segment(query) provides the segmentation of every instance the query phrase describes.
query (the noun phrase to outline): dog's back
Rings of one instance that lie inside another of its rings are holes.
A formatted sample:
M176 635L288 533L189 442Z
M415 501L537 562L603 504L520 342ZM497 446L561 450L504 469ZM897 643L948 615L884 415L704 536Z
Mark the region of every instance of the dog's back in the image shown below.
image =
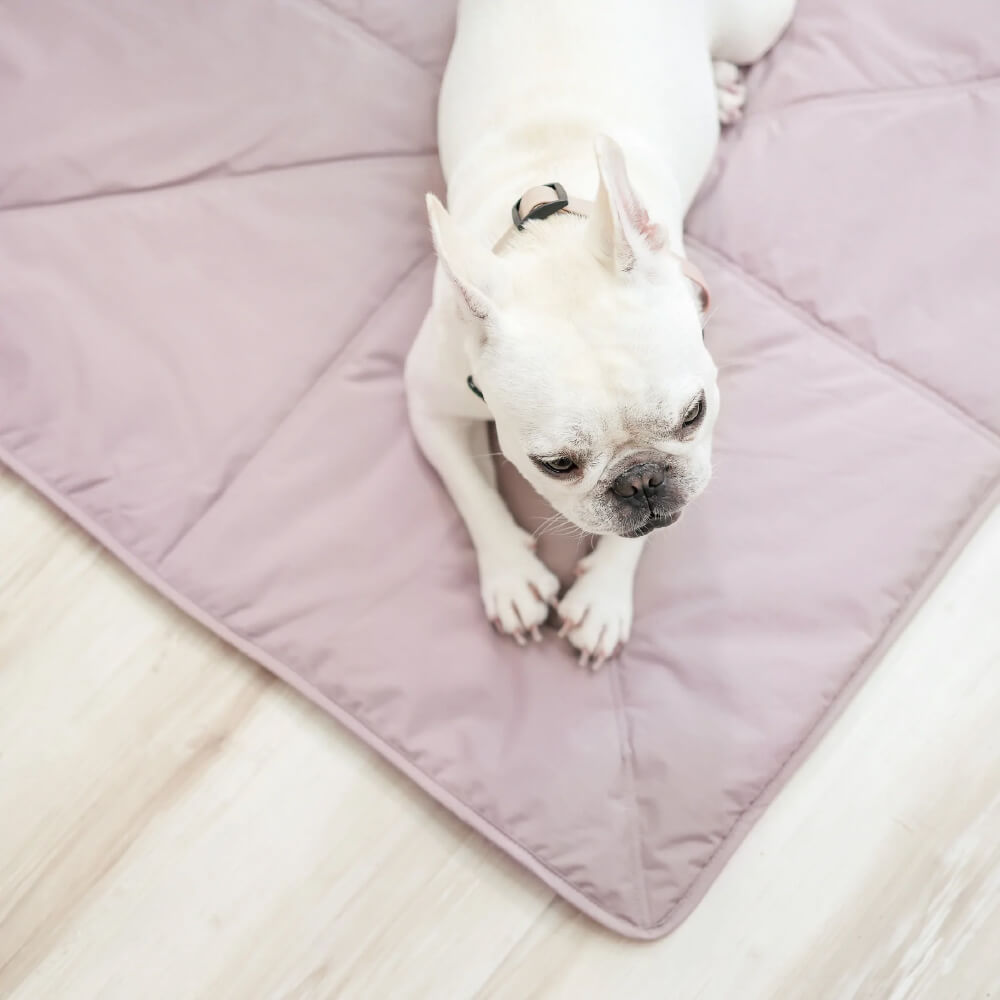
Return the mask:
M597 177L573 177L574 164L591 164L594 135L612 133L628 151L630 165L641 181L645 157L668 163L686 207L707 167L718 133L705 4L698 0L618 0L616 4L593 0L461 0L455 42L443 82L439 122L440 151L452 205L472 212L497 178L506 186L530 186L551 173L581 191L592 191Z

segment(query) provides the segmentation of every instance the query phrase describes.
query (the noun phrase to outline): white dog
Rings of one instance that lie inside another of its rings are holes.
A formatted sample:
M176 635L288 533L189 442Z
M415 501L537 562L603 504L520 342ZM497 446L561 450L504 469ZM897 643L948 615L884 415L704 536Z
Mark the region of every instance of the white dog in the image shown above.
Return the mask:
M432 304L407 361L406 382L412 427L420 446L443 480L470 532L477 554L487 618L522 644L543 624L553 604L583 664L599 667L630 635L634 575L647 533L672 523L711 478L711 436L719 409L716 368L702 340L708 289L684 256L683 218L716 149L720 122L737 118L744 96L736 67L755 61L773 45L791 17L792 0L462 0L439 105L439 146L448 188L449 212L431 195L427 200L438 264ZM600 536L572 588L558 601L558 580L534 554L534 538L518 526L498 493L488 440L488 421L494 420L502 452L556 511L582 530Z

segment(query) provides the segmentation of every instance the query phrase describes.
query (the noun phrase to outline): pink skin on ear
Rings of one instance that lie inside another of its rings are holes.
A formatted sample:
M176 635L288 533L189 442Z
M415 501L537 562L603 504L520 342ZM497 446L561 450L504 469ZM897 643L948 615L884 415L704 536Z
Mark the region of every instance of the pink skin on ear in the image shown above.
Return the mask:
M595 143L600 182L592 228L596 246L610 255L618 272L627 273L632 272L643 257L663 250L666 245L665 234L661 227L651 221L648 212L631 185L620 146L607 136L599 136Z
M612 259L617 270L624 274L633 272L644 256L651 256L668 249L665 231L652 220L629 180L623 153L619 145L607 136L599 136L595 146L601 183L598 194L592 228L595 245ZM685 258L678 256L683 273L698 287L701 313L707 313L710 303L710 296L707 284L700 270Z
M486 320L494 308L486 289L495 270L495 259L490 252L467 238L458 230L446 209L433 194L427 194L426 201L433 243L440 263L471 315L480 320Z

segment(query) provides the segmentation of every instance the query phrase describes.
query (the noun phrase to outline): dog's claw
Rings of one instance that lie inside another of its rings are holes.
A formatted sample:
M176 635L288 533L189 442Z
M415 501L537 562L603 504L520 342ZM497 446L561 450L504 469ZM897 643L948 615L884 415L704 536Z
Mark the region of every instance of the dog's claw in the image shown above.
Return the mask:
M557 609L559 605L559 599L558 592L554 593L547 597L545 597L533 584L531 588L534 595L539 601L552 608Z
M517 644L522 647L527 646L527 641L523 632L519 630L512 632L512 636Z
M541 643L543 639L542 635L538 626L536 625L531 627L530 633L533 640L537 643Z

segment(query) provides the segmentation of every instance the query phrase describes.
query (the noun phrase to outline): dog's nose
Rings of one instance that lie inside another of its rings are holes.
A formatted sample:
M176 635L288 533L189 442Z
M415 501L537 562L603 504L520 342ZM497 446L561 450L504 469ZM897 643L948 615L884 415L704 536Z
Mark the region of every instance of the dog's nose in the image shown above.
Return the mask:
M612 487L613 492L621 498L627 499L653 496L664 483L666 471L663 466L653 463L645 463L633 467L627 470L614 480Z

